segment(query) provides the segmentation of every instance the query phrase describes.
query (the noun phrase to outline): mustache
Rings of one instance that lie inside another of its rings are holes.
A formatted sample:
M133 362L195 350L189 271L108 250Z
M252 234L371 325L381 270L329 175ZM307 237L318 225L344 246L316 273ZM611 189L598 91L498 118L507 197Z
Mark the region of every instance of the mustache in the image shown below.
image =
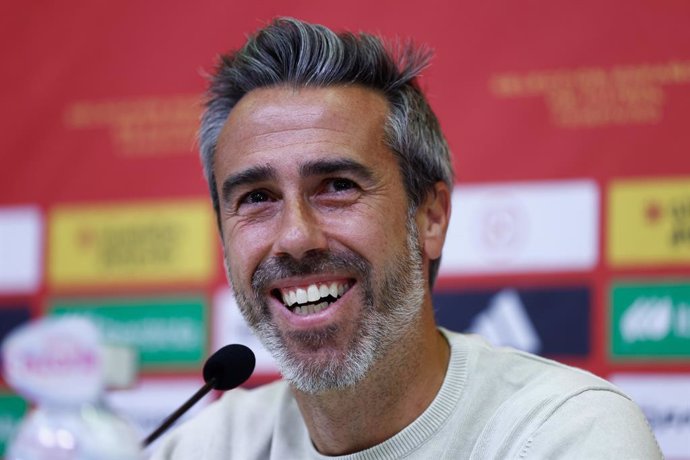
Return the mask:
M368 261L354 251L346 250L329 251L317 250L307 251L301 259L296 259L288 254L277 255L269 258L260 263L252 276L252 287L255 292L263 292L271 282L287 278L337 272L346 272L353 273L361 279L366 279L371 272L371 267Z

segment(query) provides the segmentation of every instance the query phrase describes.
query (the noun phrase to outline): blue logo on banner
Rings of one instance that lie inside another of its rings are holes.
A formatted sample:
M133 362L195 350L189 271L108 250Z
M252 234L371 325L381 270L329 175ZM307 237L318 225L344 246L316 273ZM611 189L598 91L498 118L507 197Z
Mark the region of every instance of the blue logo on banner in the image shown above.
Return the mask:
M583 356L588 354L590 349L590 290L584 287L575 288L507 289L487 291L441 292L434 294L433 299L438 324L454 331L482 334L490 343L499 346L509 346L526 351L543 355L574 356Z

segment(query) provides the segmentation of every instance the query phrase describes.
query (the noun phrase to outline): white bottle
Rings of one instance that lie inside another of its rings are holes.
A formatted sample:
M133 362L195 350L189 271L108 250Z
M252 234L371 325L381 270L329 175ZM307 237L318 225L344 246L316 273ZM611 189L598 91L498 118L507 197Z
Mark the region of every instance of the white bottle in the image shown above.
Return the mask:
M8 446L5 460L141 460L143 456L139 442L130 426L100 403L104 388L103 350L98 329L85 319L73 317L43 318L24 326L11 333L2 346L5 379L17 392L33 402L36 406L23 420Z

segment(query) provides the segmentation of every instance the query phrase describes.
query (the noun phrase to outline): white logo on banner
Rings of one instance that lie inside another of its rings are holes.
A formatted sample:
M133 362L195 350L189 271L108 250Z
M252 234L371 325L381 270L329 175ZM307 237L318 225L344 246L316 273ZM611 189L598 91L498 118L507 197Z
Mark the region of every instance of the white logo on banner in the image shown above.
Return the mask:
M442 260L441 273L451 275L456 274L522 272L555 270L588 270L596 266L598 255L598 223L599 193L596 183L590 180L569 180L487 185L460 185L455 187L452 198L452 214Z
M480 334L488 341L496 346L508 346L533 353L538 353L541 348L541 342L537 332L528 316L517 292L511 288L501 291L492 298L487 309L476 316L467 332Z
M0 293L30 293L36 290L40 283L41 277L42 245L42 228L41 213L37 208L29 207L9 207L0 209Z
M634 301L632 305L626 310L621 319L620 325L621 329L621 334L624 340L629 343L633 343L637 341L656 341L664 339L670 333L672 325L673 301L671 297L655 298L640 297Z
M216 294L214 299L213 342L214 351L227 344L236 343L242 344L247 346L254 352L256 359L255 373L273 374L278 373L278 369L273 358L247 325L239 310L234 296L230 288L221 288Z
M662 451L667 458L690 458L690 375L630 374L618 374L611 376L610 380L632 398L640 407L649 421Z

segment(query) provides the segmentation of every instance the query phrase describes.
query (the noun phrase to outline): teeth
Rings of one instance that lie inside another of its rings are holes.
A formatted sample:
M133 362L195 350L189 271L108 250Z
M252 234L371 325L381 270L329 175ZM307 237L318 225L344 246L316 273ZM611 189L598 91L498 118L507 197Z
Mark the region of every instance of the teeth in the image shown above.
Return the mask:
M302 304L302 303L306 303L308 300L307 291L303 290L305 289L298 288L296 291L296 302Z
M306 305L302 307L298 306L293 309L293 313L300 315L307 315L317 313L324 309L328 306L328 302L322 302L315 305Z
M306 287L290 289L281 289L282 299L286 306L290 307L295 306L292 312L303 315L315 313L328 306L328 302L324 302L314 305L301 305L310 302L315 302L323 298L331 296L336 299L343 295L349 287L349 283L345 282L334 282L329 283L317 284L312 284Z
M284 303L288 306L292 306L295 302L296 300L294 292L290 291L289 292L283 293L283 299Z
M307 294L308 300L309 302L313 302L319 300L320 296L320 292L319 288L315 285L310 285L307 290Z
M319 286L319 291L320 297L327 297L329 294L330 296L330 290L328 286L324 284L323 284Z

